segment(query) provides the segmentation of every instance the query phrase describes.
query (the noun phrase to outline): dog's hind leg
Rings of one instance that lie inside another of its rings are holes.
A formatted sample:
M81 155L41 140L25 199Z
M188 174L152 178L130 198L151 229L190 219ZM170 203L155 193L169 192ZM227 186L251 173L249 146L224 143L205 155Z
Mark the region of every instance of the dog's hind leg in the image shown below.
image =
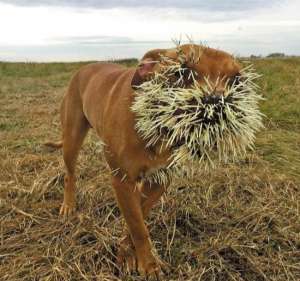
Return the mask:
M90 126L82 110L82 105L79 96L69 92L66 96L63 102L61 112L62 116L61 117L63 133L62 147L63 149L63 157L66 169L66 174L64 180L64 198L63 203L60 210L60 215L65 217L69 215L74 211L75 207L75 184L76 180L75 175L75 171L76 161L81 147L88 130Z

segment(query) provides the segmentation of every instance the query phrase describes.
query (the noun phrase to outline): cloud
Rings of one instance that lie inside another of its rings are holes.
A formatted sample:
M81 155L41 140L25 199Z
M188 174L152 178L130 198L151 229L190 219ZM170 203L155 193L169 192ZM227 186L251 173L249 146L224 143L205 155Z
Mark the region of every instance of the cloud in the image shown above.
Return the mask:
M107 36L95 35L93 36L73 36L55 37L51 38L51 42L66 44L81 44L85 45L102 44L116 44L129 43L133 41L132 38L124 36Z
M190 9L195 9L205 11L214 12L225 11L229 12L238 11L248 11L272 6L283 2L278 0L271 0L267 1L263 0L250 0L246 1L236 0L209 0L169 0L165 1L157 0L146 0L142 1L138 0L109 0L100 1L96 0L88 0L84 1L80 0L0 0L0 2L20 6L60 6L64 7L87 8L103 9L112 8L139 8L143 7L152 8L167 8Z
M0 0L0 27L1 25L0 50L9 58L8 53L13 51L19 55L16 59L34 59L39 60L51 59L64 60L117 58L122 57L141 56L147 49L162 47L169 47L171 38L185 38L185 34L189 35L197 42L201 41L215 47L223 49L240 55L255 54L267 54L271 52L281 51L291 54L299 54L300 46L300 21L299 16L300 0L282 0L279 5L278 0L262 1L258 0L240 1L233 0L229 1L212 0L200 1L146 1L106 1L48 0L44 1L32 0Z

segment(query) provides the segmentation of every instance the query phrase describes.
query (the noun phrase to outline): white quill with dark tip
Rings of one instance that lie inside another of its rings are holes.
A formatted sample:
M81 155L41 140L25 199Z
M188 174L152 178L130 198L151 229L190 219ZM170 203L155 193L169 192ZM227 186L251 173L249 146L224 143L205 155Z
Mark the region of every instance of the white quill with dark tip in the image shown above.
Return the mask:
M181 86L184 70L181 63L174 61L169 58L161 57L162 65L161 71L154 73L152 79L141 84L136 90L134 102L131 108L136 116L136 129L138 133L147 143L148 148L162 142L173 152L167 169L160 170L153 177L152 181L164 183L170 175L171 170L176 171L188 166L201 165L205 168L212 167L219 163L237 159L246 153L247 148L252 148L256 132L263 127L262 120L263 114L259 111L258 103L263 97L257 92L258 88L255 81L259 76L250 65L241 70L238 83L227 84L224 95L220 97L214 96L214 86L206 76L204 85L198 85L193 73L189 76L193 82L189 88ZM180 74L177 80L171 84L167 81L175 72ZM190 57L194 60L195 55L185 57ZM183 55L180 52L181 60ZM196 59L201 60L200 56Z

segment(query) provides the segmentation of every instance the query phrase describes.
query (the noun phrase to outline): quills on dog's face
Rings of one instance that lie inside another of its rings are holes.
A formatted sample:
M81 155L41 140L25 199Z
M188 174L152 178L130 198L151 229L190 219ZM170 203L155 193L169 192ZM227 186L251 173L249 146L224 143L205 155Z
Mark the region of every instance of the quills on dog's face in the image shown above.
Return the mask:
M177 46L176 55L171 57L166 52L160 55L159 64L150 79L137 86L135 99L131 109L136 115L136 128L138 133L147 143L149 147L163 144L172 151L169 166L176 169L181 166L185 166L187 161L199 164L204 164L205 167L213 166L218 163L237 158L245 154L247 148L252 148L255 134L262 126L262 114L259 110L258 103L262 98L257 92L258 88L255 81L258 76L251 66L241 69L234 59L226 53L201 46L193 45Z

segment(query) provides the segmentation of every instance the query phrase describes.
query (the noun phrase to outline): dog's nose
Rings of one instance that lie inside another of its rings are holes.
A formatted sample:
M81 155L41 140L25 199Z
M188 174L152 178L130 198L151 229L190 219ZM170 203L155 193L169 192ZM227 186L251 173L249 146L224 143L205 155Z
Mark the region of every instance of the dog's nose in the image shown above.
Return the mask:
M202 100L203 103L208 104L218 104L221 99L221 95L212 94L210 95L204 96Z
M219 102L221 98L221 94L214 94L212 95L211 96L211 102L215 104Z

